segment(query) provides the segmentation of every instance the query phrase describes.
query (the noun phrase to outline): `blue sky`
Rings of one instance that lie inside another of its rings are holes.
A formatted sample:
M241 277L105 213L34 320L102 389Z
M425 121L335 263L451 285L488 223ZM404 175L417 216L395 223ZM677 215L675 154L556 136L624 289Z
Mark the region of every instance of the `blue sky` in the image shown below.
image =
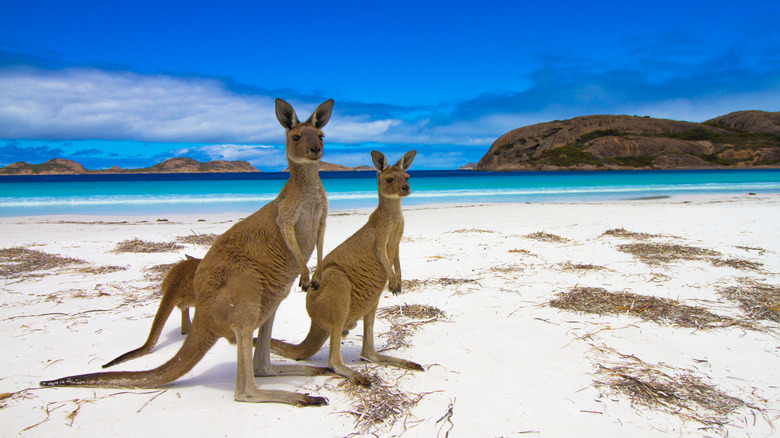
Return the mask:
M376 148L393 157L413 148L420 151L414 166L419 169L448 169L479 160L494 140L509 130L530 124L591 114L629 114L698 122L734 111L752 109L780 111L780 2L765 1L539 2L511 1L280 2L246 1L78 1L0 0L0 166L19 161L38 163L54 157L73 159L89 168L144 167L175 156L188 156L203 161L210 159L245 160L266 172L284 169L283 132L273 113L273 98L280 97L293 104L302 119L319 103L332 97L336 102L326 133L325 161L348 165L370 164L369 151Z

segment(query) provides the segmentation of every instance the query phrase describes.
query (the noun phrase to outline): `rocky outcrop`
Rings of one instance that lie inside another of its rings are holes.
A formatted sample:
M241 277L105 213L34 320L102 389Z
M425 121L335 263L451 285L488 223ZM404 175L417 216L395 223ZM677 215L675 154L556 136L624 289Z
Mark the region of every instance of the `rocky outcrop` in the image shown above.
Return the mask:
M722 116L702 124L645 117L600 115L579 117L568 120L543 123L524 127L511 131L497 139L476 166L475 170L549 170L646 169L777 166L780 161L780 136L774 132L780 129L780 113L768 113L760 111L746 111Z
M257 169L246 161L232 161L214 160L203 163L197 161L189 158L182 158L180 157L166 160L149 168L136 170L137 173L221 173L244 172L258 172Z
M333 163L323 162L325 161L319 161L319 171L349 171L354 170L353 168Z
M735 129L741 131L751 133L767 133L780 135L780 112L750 111L740 111L725 115L703 122L709 125Z
M0 174L13 175L31 175L35 174L40 175L71 174L81 174L90 173L81 165L71 160L59 159L52 159L40 164L35 165L24 162L16 162L0 169Z
M321 172L336 171L355 171L376 170L373 166L362 165L355 167L350 167L328 162L320 161L318 170ZM287 172L290 170L286 167L283 172Z
M124 169L114 166L108 169L92 170L85 169L81 164L70 160L60 159L53 159L37 165L23 162L14 163L0 169L0 175L57 175L80 174L118 174L141 173L221 173L244 172L260 172L246 161L224 161L216 160L203 163L187 158L173 158L148 168L134 169Z

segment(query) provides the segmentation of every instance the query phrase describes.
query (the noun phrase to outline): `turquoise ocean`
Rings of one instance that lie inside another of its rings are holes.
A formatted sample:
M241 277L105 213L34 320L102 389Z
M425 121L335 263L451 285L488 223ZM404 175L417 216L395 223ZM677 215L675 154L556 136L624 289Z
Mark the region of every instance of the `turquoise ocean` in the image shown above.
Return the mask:
M72 214L101 215L151 215L228 213L245 214L253 212L274 198L287 179L288 173L272 173L91 175L0 176L0 217ZM412 194L403 203L408 206L414 205L517 202L526 203L553 202L584 202L631 199L688 194L725 194L780 193L780 169L752 169L745 170L606 171L584 172L484 172L462 171L410 171ZM360 172L322 172L321 177L327 192L331 211L374 207L377 199L375 171Z

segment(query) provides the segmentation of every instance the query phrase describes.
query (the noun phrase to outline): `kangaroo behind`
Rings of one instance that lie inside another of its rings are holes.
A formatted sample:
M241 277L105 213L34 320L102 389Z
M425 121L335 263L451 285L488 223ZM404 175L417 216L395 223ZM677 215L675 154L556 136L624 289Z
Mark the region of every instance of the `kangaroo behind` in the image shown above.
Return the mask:
M191 322L188 309L195 306L195 298L193 288L193 282L196 270L201 259L186 255L186 260L182 260L172 267L166 275L162 283L162 297L149 334L145 343L140 347L123 354L102 366L102 368L108 368L124 362L147 354L152 351L158 340L166 322L174 308L178 307L181 312L181 334L185 335L189 333L191 326Z
M306 307L311 319L310 332L298 346L273 339L271 346L273 353L297 360L312 357L330 337L328 366L337 373L365 386L370 386L369 379L344 364L340 349L342 336L362 318L364 327L361 357L372 362L393 365L415 370L424 370L419 364L377 353L374 344L373 327L376 310L385 284L395 295L401 291L401 271L399 245L403 233L404 223L401 207L401 200L411 193L407 172L417 151L407 152L394 166L388 166L384 155L372 150L372 160L377 170L378 186L378 205L364 226L328 254L323 261L322 266L315 271L314 277L319 279L320 289L307 291Z

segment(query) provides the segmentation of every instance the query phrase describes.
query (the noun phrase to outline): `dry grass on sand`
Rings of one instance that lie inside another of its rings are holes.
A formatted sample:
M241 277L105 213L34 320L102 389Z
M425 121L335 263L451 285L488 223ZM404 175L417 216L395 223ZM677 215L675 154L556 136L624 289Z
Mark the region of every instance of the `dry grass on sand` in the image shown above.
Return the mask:
M762 283L747 279L741 280L742 286L729 287L719 292L720 295L729 300L737 302L740 308L748 318L755 320L768 320L776 322L780 322L780 287Z
M436 278L422 280L415 279L409 280L402 280L402 291L405 292L420 290L424 287L437 286L442 286L447 287L456 286L464 284L468 284L477 283L478 279L442 277Z
M618 228L616 229L611 229L604 232L601 236L617 237L638 240L647 240L652 238L656 238L665 237L661 235L629 231L622 228Z
M173 252L184 248L183 246L173 242L147 242L137 238L118 242L113 252L122 253L144 253L167 252Z
M691 371L674 368L665 364L648 364L633 356L621 356L621 360L609 366L598 364L597 378L594 383L600 390L623 395L629 398L632 405L661 411L681 417L686 420L694 420L705 425L704 429L722 430L725 425L729 423L729 416L745 408L764 414L762 410L724 392L706 382L705 378L698 376Z
M557 243L566 243L571 241L569 239L542 231L526 235L523 237L530 239L544 242Z
M17 277L31 272L47 270L87 263L79 259L50 254L35 250L19 247L0 249L0 276L5 277Z
M632 243L619 245L617 249L622 252L630 254L644 263L651 265L663 264L675 261L688 260L698 260L720 256L719 252L707 249L684 245L663 243Z
M656 322L656 323L692 328L713 328L733 325L740 323L731 318L714 314L704 309L685 305L674 300L624 292L609 292L602 288L575 287L571 291L559 294L549 302L550 306L564 310L602 315L609 314L617 315L625 314Z
M360 370L371 381L371 387L365 387L339 377L334 377L323 385L331 390L343 393L351 399L350 409L346 412L355 418L355 429L361 434L372 434L380 437L382 431L391 429L396 422L403 419L405 424L413 409L425 394L417 394L403 391L398 388L398 382L386 384L376 372ZM330 383L334 379L342 380L334 386Z
M752 261L736 258L723 258L723 254L717 251L693 246L669 243L647 242L639 242L635 243L625 244L618 245L617 249L622 252L632 255L636 259L648 265L659 265L682 261L695 261L700 260L707 261L717 267L726 266L740 270L745 270L760 271L763 265L759 262Z
M193 234L185 236L180 236L176 238L176 241L181 243L188 244L198 245L210 247L216 241L219 236L218 234L197 234L193 233Z
M417 304L406 304L386 307L377 310L377 317L389 320L391 327L387 333L383 333L378 336L387 338L386 345L378 351L386 351L410 346L408 338L422 325L438 321L446 318L445 313L436 307Z

